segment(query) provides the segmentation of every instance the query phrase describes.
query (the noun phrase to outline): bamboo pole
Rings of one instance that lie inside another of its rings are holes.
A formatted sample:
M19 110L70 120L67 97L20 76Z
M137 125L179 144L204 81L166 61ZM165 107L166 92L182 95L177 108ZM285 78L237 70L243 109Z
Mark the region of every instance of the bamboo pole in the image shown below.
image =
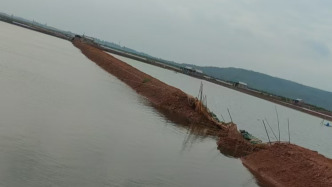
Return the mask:
M227 108L228 113L230 117L232 124L233 122L229 109Z
M275 107L276 115L277 115L278 129L279 137L278 141L280 142L280 125L278 113L276 106Z
M268 132L266 128L266 126L264 120L262 120L266 133L269 141L270 146L271 144L271 142L269 137Z
M225 120L222 114L221 115L223 122L225 122Z
M266 120L267 124L272 132L276 140L278 140L278 139L272 128L269 123L267 119L265 117L265 122Z
M290 128L289 117L288 120L288 131L289 141L289 145L290 143Z

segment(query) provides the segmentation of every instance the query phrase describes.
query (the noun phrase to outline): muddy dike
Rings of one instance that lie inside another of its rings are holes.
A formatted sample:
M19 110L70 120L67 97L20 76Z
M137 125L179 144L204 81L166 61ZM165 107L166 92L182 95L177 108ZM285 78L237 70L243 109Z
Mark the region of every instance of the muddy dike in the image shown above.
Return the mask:
M208 127L217 132L225 127L224 125L212 119L212 118L208 113L205 108L199 107L200 105L199 101L195 98L174 87L168 85L149 75L144 73L129 65L117 59L96 47L82 41L77 38L73 40L73 44L82 51L85 56L105 70L125 83L139 94L145 97L151 104L153 106L162 111L176 115L180 118L185 119L188 124L195 124Z
M115 58L98 47L79 38L74 38L72 42L85 56L105 70L113 75L125 83L139 94L146 98L147 101L169 120L178 122L182 125L185 125L193 131L198 131L207 135L212 135L219 138L217 143L219 151L227 156L241 158L243 163L254 175L261 186L332 186L332 160L325 157L315 152L295 145L283 143L265 144L253 144L243 138L236 125L232 123L222 123L215 120L211 115L207 108L204 107L200 101L178 89L164 83ZM204 127L203 131L196 127Z
M223 147L226 153L231 156L246 155L258 150L260 146L251 144L243 138L237 129L236 125L232 123L222 123L215 120L207 108L196 98L183 92L181 90L166 84L151 76L140 71L124 62L117 59L102 50L97 46L92 43L86 42L80 38L74 38L72 41L75 46L80 49L85 56L105 70L125 83L138 93L146 98L150 103L155 108L166 117L172 120L177 119L182 125L184 124L191 128L194 126L199 126L205 128L206 135L211 135L219 137L219 147Z
M328 187L332 186L332 160L318 153L293 144L283 143L275 143L267 149L256 152L242 158L241 159L243 163L256 177L259 183L263 186L298 187Z

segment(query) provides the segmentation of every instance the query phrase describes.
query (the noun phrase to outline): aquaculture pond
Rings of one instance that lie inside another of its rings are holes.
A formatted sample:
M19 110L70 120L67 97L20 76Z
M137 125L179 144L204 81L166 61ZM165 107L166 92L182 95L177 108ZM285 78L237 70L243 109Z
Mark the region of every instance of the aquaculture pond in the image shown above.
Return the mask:
M85 57L70 42L15 26L0 22L0 94L0 186L29 186L33 187L56 186L196 186L243 186L248 187L257 186L255 179L239 160L224 156L217 150L216 139L199 135L178 124L168 120L152 107L146 100L116 78L110 75ZM180 76L192 80L184 76L151 67L158 73L176 77ZM199 80L191 84L192 91L198 91ZM235 110L231 108L236 120L240 119ZM221 101L214 106L220 106L220 111L224 110Z

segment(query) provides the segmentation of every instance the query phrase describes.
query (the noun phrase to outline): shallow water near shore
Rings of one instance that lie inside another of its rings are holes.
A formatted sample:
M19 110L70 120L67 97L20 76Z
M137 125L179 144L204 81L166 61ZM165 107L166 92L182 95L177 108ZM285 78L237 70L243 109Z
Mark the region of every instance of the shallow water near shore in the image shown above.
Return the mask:
M148 104L146 100L120 81L107 73L92 62L85 58L70 42L0 22L0 84L1 88L0 95L0 186L184 186L257 186L255 180L247 169L243 167L240 160L226 157L218 152L215 138L192 134L187 128L168 120Z

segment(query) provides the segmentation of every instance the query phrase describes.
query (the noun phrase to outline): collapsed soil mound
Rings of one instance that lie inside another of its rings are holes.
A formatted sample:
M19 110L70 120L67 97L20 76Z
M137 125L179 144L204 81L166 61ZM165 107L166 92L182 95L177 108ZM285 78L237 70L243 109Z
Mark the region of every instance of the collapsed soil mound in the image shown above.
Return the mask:
M221 153L228 156L237 158L245 156L262 149L265 149L267 145L265 144L253 144L243 138L241 134L239 132L236 125L232 123L230 123L226 132L222 133L220 133L219 140L217 143L219 149Z
M278 143L270 146L266 149L251 154L241 159L244 165L255 175L262 186L271 186L294 187L319 187L328 187L332 186L332 160L325 157L314 151L309 150L296 145L283 143Z

